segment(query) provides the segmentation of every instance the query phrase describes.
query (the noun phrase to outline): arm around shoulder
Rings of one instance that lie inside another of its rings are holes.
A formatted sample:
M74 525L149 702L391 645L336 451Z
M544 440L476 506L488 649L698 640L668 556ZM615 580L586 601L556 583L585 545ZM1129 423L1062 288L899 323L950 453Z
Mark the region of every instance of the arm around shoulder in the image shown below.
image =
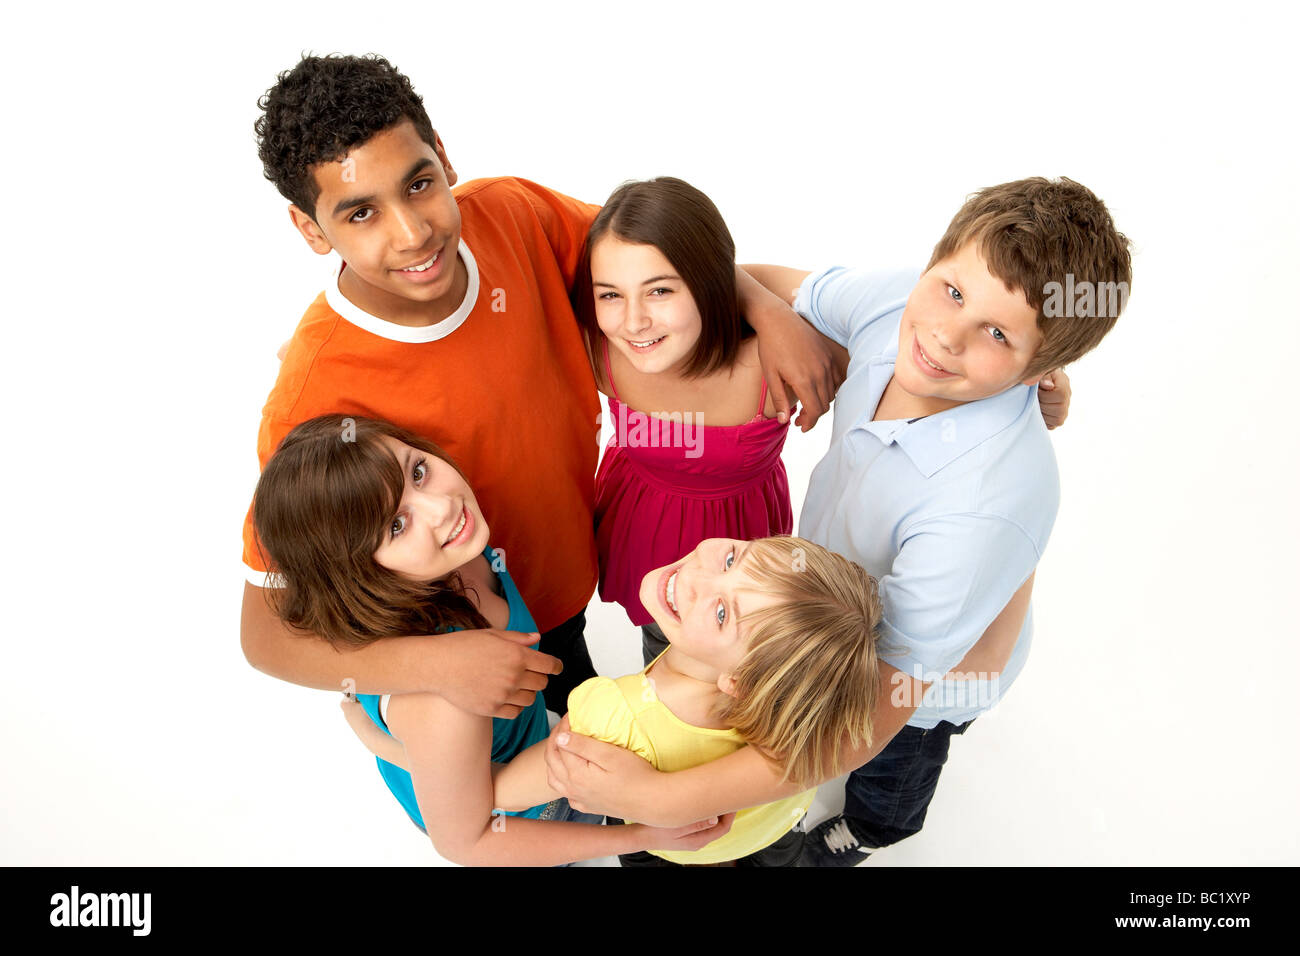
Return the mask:
M245 582L241 623L241 643L248 662L257 669L285 681L324 690L350 690L356 693L438 693L472 713L509 719L517 716L547 684L547 676L561 670L559 661L528 646L537 640L537 635L498 630L473 630L430 636L407 636L377 639L360 648L341 650L317 635L292 630L277 617L262 589Z
M460 710L436 695L394 696L388 709L390 728L403 741L410 758L412 780L425 827L437 852L453 862L473 866L489 865L542 866L652 848L695 849L720 836L729 823L690 826L678 831L658 831L643 825L608 827L584 823L549 822L517 817L493 816L493 781L488 757L492 739L491 721Z
M664 774L626 750L571 733L547 759L554 780L574 805L589 811L618 815L659 826L676 826L692 820L785 799L808 788L790 781L782 781L779 769L754 747L745 747L725 757L685 770ZM872 713L872 742L853 746L846 742L839 756L841 772L860 766L879 752L910 718L927 686L882 663L876 705Z

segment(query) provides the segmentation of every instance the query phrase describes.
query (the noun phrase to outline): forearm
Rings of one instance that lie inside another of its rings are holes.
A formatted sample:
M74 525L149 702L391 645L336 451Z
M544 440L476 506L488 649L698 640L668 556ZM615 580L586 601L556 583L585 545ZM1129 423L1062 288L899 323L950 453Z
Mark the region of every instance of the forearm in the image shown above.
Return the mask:
M495 816L472 842L441 847L434 841L434 849L447 860L467 866L553 866L571 862L640 851L650 848L649 828L643 825L608 826L580 823L542 821L517 817Z
M788 267L763 264L746 264L738 268L738 276L744 274L769 294L774 295L787 305L792 305L799 287L810 272ZM755 294L752 288L748 288L751 294Z
M788 781L782 783L780 772L754 748L744 747L727 756L686 770L669 773L659 772L643 786L625 793L626 809L618 808L627 818L660 827L680 826L692 821L780 800L806 789Z
M950 680L991 679L1000 674L1009 660L1019 639L1020 634L1030 602L1034 578L1033 573L1014 595L999 615L989 626L981 637L958 664L953 667L945 677Z
M778 768L753 747L745 747L725 757L687 770L670 773L654 772L637 781L634 787L619 788L617 810L628 818L656 826L676 826L688 821L780 800L825 782L825 778L802 785L789 780L783 782ZM906 723L921 700L926 686L882 663L876 699L871 718L871 740L854 743L845 739L837 756L838 771L826 778L860 767L878 754Z
M292 630L281 621L269 604L264 590L245 583L241 620L241 645L246 658L253 667L276 678L304 686L325 690L347 689L362 693L397 693L430 690L428 674L438 652L431 642L418 638L395 638L379 640L357 650L342 650L315 634Z
M502 809L516 811L522 810L558 799L563 795L548 786L546 778L545 753L546 742L542 741L516 756L508 763L497 768L493 777L493 801L495 806Z
M382 639L356 650L341 650L314 634L296 635L286 630L278 634L260 634L250 640L246 635L243 643L247 660L257 669L281 680L321 690L349 690L354 693L409 693L436 690L437 652L428 638L407 637Z

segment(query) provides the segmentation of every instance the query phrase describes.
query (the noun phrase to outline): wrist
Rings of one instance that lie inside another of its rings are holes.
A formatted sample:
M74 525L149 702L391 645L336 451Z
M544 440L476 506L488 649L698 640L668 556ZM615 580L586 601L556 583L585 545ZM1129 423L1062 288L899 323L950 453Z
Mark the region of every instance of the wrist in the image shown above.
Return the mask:
M655 838L661 832L648 825L639 823L625 823L622 828L627 836L626 848L618 850L620 854L655 850L664 848L664 841Z
M789 309L788 305L743 268L736 266L737 292L742 312L751 326L757 331L771 326L773 320L778 321Z

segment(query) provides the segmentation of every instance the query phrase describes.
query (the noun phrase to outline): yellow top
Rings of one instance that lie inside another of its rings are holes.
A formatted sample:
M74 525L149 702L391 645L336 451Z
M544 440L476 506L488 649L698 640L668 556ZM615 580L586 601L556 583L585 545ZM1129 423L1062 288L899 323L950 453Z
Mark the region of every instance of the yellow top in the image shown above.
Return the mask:
M680 720L657 697L652 680L644 671L614 680L600 677L589 679L570 693L568 715L572 731L614 744L637 753L661 771L670 772L686 769L723 757L747 744L735 730L702 728ZM729 833L696 851L649 851L662 858L678 864L707 864L734 860L767 847L789 831L806 812L816 792L814 788L783 800L739 811Z

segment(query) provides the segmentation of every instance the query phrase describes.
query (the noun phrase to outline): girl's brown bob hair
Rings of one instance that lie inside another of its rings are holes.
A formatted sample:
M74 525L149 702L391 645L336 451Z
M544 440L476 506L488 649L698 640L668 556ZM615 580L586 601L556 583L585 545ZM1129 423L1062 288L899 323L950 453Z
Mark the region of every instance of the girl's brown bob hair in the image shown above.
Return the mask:
M735 243L720 213L707 195L678 178L662 177L625 183L613 192L593 222L579 264L573 291L573 309L583 329L594 369L604 367L599 346L603 335L596 320L590 260L591 248L608 234L626 242L654 246L664 255L688 288L701 317L701 335L683 373L688 377L699 377L733 364L741 343L755 333L741 314L735 279Z
M394 517L404 490L406 475L384 440L390 437L457 467L436 444L385 421L334 414L318 417L297 426L285 437L261 475L254 497L253 518L259 548L274 578L265 592L275 613L291 627L312 632L336 644L355 646L383 637L436 634L453 628L483 628L489 626L467 594L458 573L427 584L410 580L378 565L373 557Z

